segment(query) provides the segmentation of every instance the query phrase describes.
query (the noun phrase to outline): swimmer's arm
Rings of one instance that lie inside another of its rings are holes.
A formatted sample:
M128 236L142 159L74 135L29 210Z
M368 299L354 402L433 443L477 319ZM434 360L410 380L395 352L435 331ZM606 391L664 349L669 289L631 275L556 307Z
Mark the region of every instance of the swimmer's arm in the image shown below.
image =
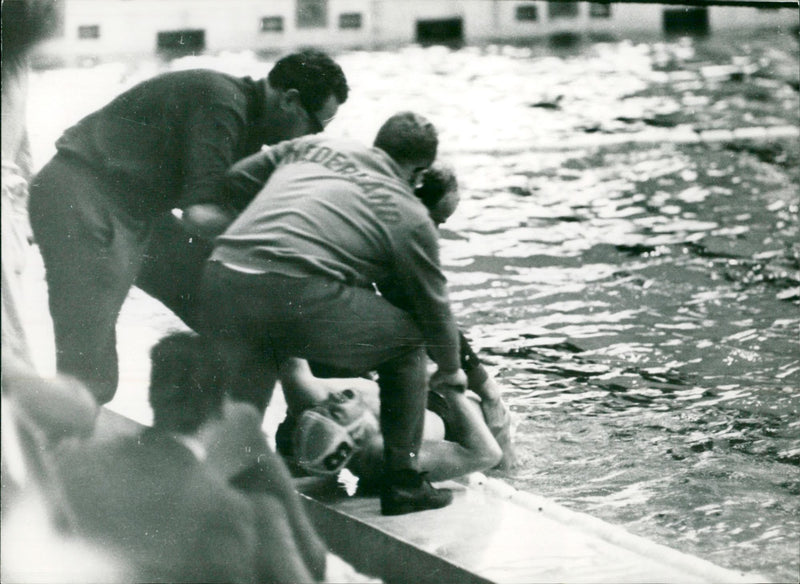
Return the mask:
M479 407L467 394L455 391L442 391L452 415L451 428L453 440L424 441L419 453L420 468L429 473L429 479L435 482L489 469L498 464L503 456L503 452L485 422Z
M503 451L503 458L499 466L504 469L513 468L517 463L517 458L512 439L511 415L508 407L503 401L500 387L494 379L486 370L478 357L472 349L463 333L460 333L461 353L462 366L467 374L468 382L468 388L480 398L480 408L486 423Z
M481 399L480 408L487 425L503 452L503 457L498 467L505 470L513 468L517 465L517 455L513 444L512 427L512 417L509 409L502 399L499 387L493 378L488 375L478 391L470 387Z
M474 472L484 471L495 466L505 457L505 453L485 423L479 405L463 392L453 391L442 391L452 413L452 421L453 441L443 439L444 433L441 417L426 409L424 440L418 454L418 461L421 470L429 474L429 479L435 482L454 478ZM377 435L351 459L348 468L361 479L371 482L378 481L382 475L383 442L381 435Z
M460 354L461 366L467 375L468 381L467 387L478 395L482 400L495 400L500 398L500 392L481 362L479 357L471 347L468 340L462 331L459 331Z
M279 369L279 377L288 408L291 413L296 414L320 404L326 400L331 390L324 381L314 376L307 361L299 358L289 358L282 363Z

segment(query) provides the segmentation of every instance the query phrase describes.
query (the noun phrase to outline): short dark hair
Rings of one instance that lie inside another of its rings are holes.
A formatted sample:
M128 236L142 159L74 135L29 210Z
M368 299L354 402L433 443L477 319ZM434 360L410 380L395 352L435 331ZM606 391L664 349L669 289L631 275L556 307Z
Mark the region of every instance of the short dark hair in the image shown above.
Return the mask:
M271 87L282 90L295 89L299 92L299 98L303 106L310 112L316 112L320 110L327 99L333 94L340 105L347 100L349 89L343 70L332 58L322 51L311 49L290 54L278 60L268 75L267 79Z
M158 341L151 350L151 367L149 399L154 415L154 427L160 430L184 433L192 433L207 420L221 415L225 390L222 378L223 367L221 359L206 340L195 333L181 332L167 335Z
M459 189L455 172L451 166L437 161L427 170L423 176L422 184L415 189L415 194L425 205L431 211L442 199L447 193Z
M374 146L381 149L399 163L418 163L425 167L431 165L435 159L438 146L438 138L436 130L432 123L422 116L413 112L400 112L390 117L380 128L374 141Z

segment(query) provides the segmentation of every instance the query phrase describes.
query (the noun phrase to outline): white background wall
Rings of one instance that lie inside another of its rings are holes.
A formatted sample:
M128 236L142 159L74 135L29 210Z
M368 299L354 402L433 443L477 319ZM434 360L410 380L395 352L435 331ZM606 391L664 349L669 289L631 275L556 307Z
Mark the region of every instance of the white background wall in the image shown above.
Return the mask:
M650 32L657 34L662 30L663 11L680 7L654 4L619 3L611 5L611 18L590 18L588 1L579 3L577 17L550 20L546 0L328 0L328 21L326 27L298 29L296 25L296 0L65 0L64 19L64 35L41 45L39 52L56 59L71 61L85 57L153 54L157 50L157 33L187 29L205 30L206 50L212 51L249 49L283 51L303 46L318 46L332 48L366 48L387 44L409 43L416 40L417 20L462 18L466 43L503 39L527 39L558 32L609 32L618 34ZM799 12L795 9L765 10L743 7L709 7L710 32L722 29L797 24ZM361 13L362 25L360 29L339 29L339 16L343 13ZM283 32L261 32L260 19L271 16L283 17ZM519 5L536 5L537 21L517 21L516 10ZM78 27L92 25L101 27L98 39L78 39Z

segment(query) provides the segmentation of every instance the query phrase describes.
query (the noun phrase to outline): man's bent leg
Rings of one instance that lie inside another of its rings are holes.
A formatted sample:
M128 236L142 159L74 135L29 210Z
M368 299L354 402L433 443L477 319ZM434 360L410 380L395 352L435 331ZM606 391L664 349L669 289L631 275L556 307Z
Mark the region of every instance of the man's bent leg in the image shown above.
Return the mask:
M382 432L384 439L384 467L387 472L409 469L418 470L417 458L422 439L424 418L427 396L426 354L421 346L379 365L377 369L380 392L380 417Z
M260 304L270 293L269 289L258 287L259 279L251 275L234 272L215 262L209 262L204 272L199 289L197 313L200 326L199 332L212 338L226 364L227 377L225 381L227 393L233 398L253 405L263 414L270 401L277 375L278 364L263 319L258 311Z
M139 273L136 280L136 286L161 302L191 328L196 331L200 330L198 296L204 268L213 248L211 243L187 232L177 218L170 214L166 214L155 222L152 235Z
M452 502L452 492L446 489L435 489L420 475L418 458L422 440L427 393L426 372L426 353L422 346L384 363L378 367L380 394L380 415L384 446L384 483L381 490L381 512L385 515L395 515L443 507Z
M321 278L294 279L274 277L270 286L271 298L278 301L271 314L264 315L274 324L277 316L284 315L288 322L274 327L271 333L288 354L335 367L362 371L377 370L379 379L382 429L385 442L385 466L387 471L413 470L417 468L415 459L421 443L427 392L427 361L422 334L409 314L393 305L370 289L347 286L341 283Z
M335 282L319 281L305 286L289 286L282 306L299 313L289 332L282 330L281 339L288 353L336 366L360 370L377 369L379 378L381 423L384 440L384 477L381 493L381 512L387 516L443 507L452 502L452 492L446 489L436 490L418 471L417 457L421 444L427 394L426 355L421 334L410 315L368 289L348 287Z
M296 278L272 274L250 275L227 269L212 262L206 268L202 289L206 323L217 337L239 335L253 344L280 349L281 355L301 357L334 366L358 370L378 369L381 379L382 416L390 427L386 463L387 496L382 498L382 511L388 515L446 506L452 499L452 493L434 490L417 472L415 459L421 442L426 398L426 363L422 335L410 315L394 306L370 289L349 287L340 282L314 277Z
M30 213L33 230L45 264L50 310L53 321L56 345L58 370L76 377L85 382L101 405L113 399L118 381L118 370L116 344L116 324L119 312L140 266L141 256L149 234L148 222L134 220L104 202L96 181L90 176L86 177L72 167L56 158L37 177L31 188Z

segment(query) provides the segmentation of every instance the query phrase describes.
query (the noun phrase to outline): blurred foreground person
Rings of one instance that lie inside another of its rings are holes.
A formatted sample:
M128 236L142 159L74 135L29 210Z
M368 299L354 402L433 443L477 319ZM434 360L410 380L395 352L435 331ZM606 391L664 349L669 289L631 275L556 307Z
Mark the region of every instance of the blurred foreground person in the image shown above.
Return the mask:
M53 450L66 438L89 435L94 428L96 405L92 396L80 383L67 377L43 378L34 370L30 344L22 319L23 275L29 251L30 229L27 214L28 185L32 166L26 125L29 61L30 52L39 42L51 35L57 24L56 0L7 0L2 3L2 226L2 401L0 408L2 416L2 495L2 558L0 578L4 583L61 582L120 582L122 567L114 564L103 552L74 536L71 512L64 499L53 461Z
M230 388L234 395L264 410L269 402L280 362L289 357L300 357L329 366L358 371L377 370L380 390L380 418L384 441L381 506L383 514L398 514L446 506L453 500L451 491L434 489L420 474L417 456L421 444L427 388L426 347L437 367L430 383L464 389L468 379L460 367L458 333L448 301L446 280L440 268L437 232L425 206L412 194L421 174L435 159L438 140L433 124L417 114L406 112L391 116L378 131L372 149L352 141L313 136L285 142L242 161L231 170L239 182L264 188L217 242L203 279L202 301L209 330L225 348L240 374ZM381 290L390 285L402 286L411 300L410 310L401 310L375 292L373 282Z
M206 464L252 502L254 511L259 544L256 560L256 573L270 576L270 581L279 582L298 581L301 575L310 582L323 579L329 568L330 555L307 517L284 464L270 449L261 428L262 416L252 405L225 399L221 420L203 435L203 444L206 450Z
M75 517L64 492L56 466L59 448L68 440L88 437L94 429L97 407L91 394L76 380L63 376L44 378L33 372L29 365L4 349L2 364L2 453L0 457L2 464L2 573L0 577L1 582L28 584L39 582L123 582L127 577L127 566L109 556L103 547L88 542L75 533Z
M113 557L132 567L134 582L315 582L297 552L283 505L276 499L263 495L258 502L232 487L218 470L206 462L205 438L218 432L216 427L223 413L225 398L218 376L224 369L198 336L179 332L163 339L153 347L150 398L155 424L137 434L85 445L67 451L59 458L59 469L67 499L74 514L77 531L89 541L106 548Z
M138 84L69 129L56 141L57 152L32 181L29 209L32 227L44 261L56 342L58 371L76 376L87 384L101 405L113 399L119 381L115 329L120 308L140 272L145 256L158 257L155 273L138 281L141 288L159 298L171 298L171 280L192 275L168 271L171 243L156 238L157 249L150 248L152 230L165 228L186 229L190 236L211 239L223 230L246 202L227 199L220 183L227 168L239 159L258 151L263 145L321 131L347 97L348 89L342 69L324 53L310 50L282 57L263 80L235 77L211 70L194 70L165 73ZM182 225L170 227L172 209L183 209Z
M29 55L37 44L52 34L57 24L56 4L54 0L10 0L2 3L2 156L2 228L0 234L2 241L2 344L4 356L12 355L32 367L33 362L27 334L23 326L20 304L24 297L22 278L30 245L29 240L31 236L27 210L28 198L28 184L33 171L26 124L29 68Z
M53 446L62 440L73 437L85 438L91 435L94 430L98 407L91 394L79 381L68 376L58 375L51 377L42 376L36 373L23 361L3 352L2 363L2 389L3 397L13 404L14 409L34 428L44 442Z
M5 584L73 583L90 584L126 584L134 581L127 566L108 554L104 546L94 544L74 535L54 524L40 495L28 491L16 501L12 509L3 515L1 536L2 540L2 562L0 566L0 580Z
M97 406L90 392L77 380L64 376L45 378L37 373L23 360L3 351L1 374L3 427L2 438L2 507L4 515L26 491L35 491L41 498L45 513L51 516L53 523L69 528L70 513L64 502L54 466L55 451L63 441L72 438L87 438L94 431Z

